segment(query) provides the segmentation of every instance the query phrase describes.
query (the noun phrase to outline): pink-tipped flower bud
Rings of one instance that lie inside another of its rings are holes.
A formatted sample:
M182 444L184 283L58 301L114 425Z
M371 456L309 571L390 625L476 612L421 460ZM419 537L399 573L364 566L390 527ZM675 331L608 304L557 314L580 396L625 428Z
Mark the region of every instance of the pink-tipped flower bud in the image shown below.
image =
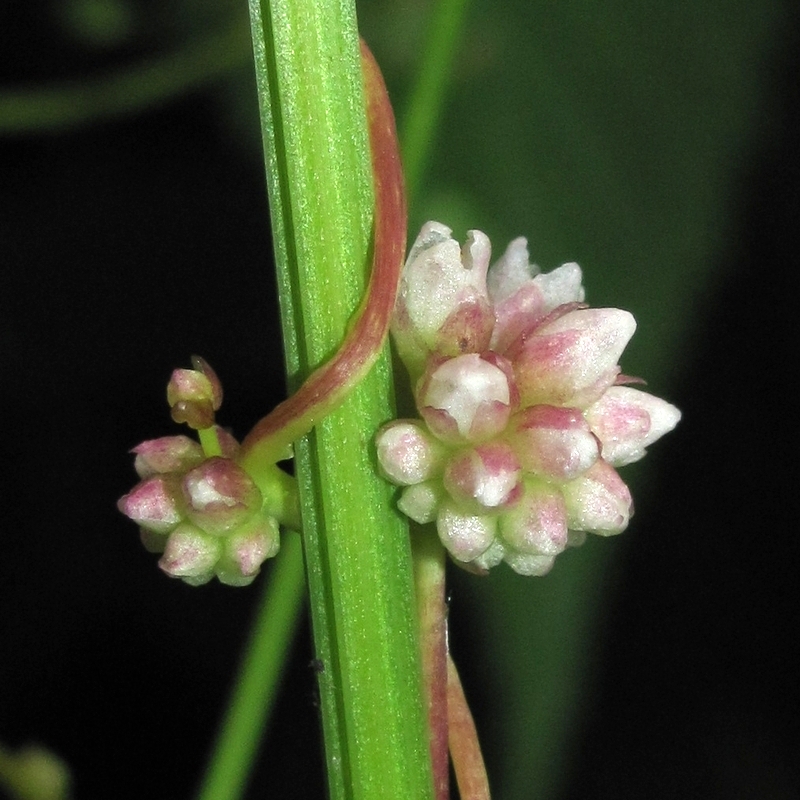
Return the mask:
M542 481L527 480L521 498L514 506L503 513L500 519L500 537L509 550L520 555L554 557L566 548L568 535L566 506L563 496L557 488ZM529 563L521 561L531 568L540 569L546 562L533 560ZM526 572L522 574L543 574ZM508 552L505 560L509 560Z
M136 454L134 467L138 475L142 478L146 478L156 474L175 472L183 472L200 464L204 458L203 450L197 442L183 435L160 438L143 442L135 447L130 451Z
M422 424L411 420L397 420L383 427L376 436L376 444L378 461L385 476L396 485L407 486L420 483L430 478L441 465L443 454L443 446L427 432Z
M518 498L521 490L520 482L521 472L520 464L510 446L501 442L492 442L468 450L460 451L449 460L444 472L444 486L460 509L465 512L482 514L508 506Z
M215 572L221 583L234 586L245 586L251 583L258 574L261 566L265 560L277 554L280 544L278 523L274 518L259 514L255 519L233 533L224 540L224 549L222 557L215 568Z
M570 311L518 338L511 346L507 354L514 365L522 407L543 404L584 408L595 401L613 384L619 373L618 361L635 329L635 320L628 312L617 309L595 309L587 308Z
M427 222L411 249L401 277L392 329L401 357L414 379L420 374L429 355L452 356L467 352L479 352L488 346L494 319L486 288L486 277L491 250L488 238L479 231L470 231L463 250L451 236L451 229L436 222Z
M586 418L592 430L602 443L602 458L614 466L621 466L639 460L645 455L647 447L676 426L682 414L676 407L661 399L647 393L625 386L612 386L586 412Z
M526 409L513 417L510 438L522 466L527 472L557 481L569 480L586 471L599 458L599 445L580 409L538 405Z
M215 411L220 408L223 394L221 384L215 372L202 358L193 355L192 360L195 369L174 369L167 388L167 399L170 406L172 419L179 423L185 423L190 427L197 430L211 427L214 423Z
M517 403L518 397L511 366L504 358L492 353L482 355L471 353L432 364L417 388L417 405L430 430L443 441L454 444L485 441L503 431Z
M160 534L168 533L180 523L186 513L186 507L181 490L180 477L174 474L153 475L142 481L118 501L117 506L122 513L140 525L141 528Z
M208 534L222 535L244 524L262 507L262 494L248 474L232 460L220 457L215 457L207 460L184 476L182 486L186 504L186 515L196 525Z
M599 459L587 472L566 484L562 488L568 514L568 522L570 529L590 532L605 536L621 533L627 526L633 511L633 501L629 490L612 466Z
M222 540L208 534L188 523L182 523L170 535L158 566L168 575L181 578L192 585L201 585L208 582L214 576L214 569L222 553L223 547Z

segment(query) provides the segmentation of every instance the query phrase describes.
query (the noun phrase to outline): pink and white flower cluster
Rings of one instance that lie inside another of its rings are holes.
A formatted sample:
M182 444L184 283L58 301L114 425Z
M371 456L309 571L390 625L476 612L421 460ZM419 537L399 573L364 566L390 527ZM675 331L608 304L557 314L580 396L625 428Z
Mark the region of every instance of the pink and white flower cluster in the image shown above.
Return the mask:
M397 506L418 523L435 522L441 540L456 562L483 571L505 560L517 573L543 576L566 546L582 542L586 531L609 536L625 530L633 510L630 492L614 468L640 459L648 446L676 425L681 413L671 404L626 384L639 382L623 376L617 362L636 328L632 315L619 309L592 309L585 305L579 265L568 263L545 275L530 263L525 239L515 239L490 270L490 241L481 231L470 231L463 249L443 224L427 222L411 249L401 280L392 331L397 348L411 375L419 419L392 421L377 434L377 455L384 475L403 489Z
M194 370L174 370L167 388L167 399L174 419L204 433L213 443L215 455L208 455L200 443L184 435L163 437L143 442L131 450L135 455L134 466L140 482L117 502L119 510L139 525L142 542L150 552L163 553L158 565L167 574L192 585L202 585L216 576L224 584L242 587L252 582L266 559L275 555L280 547L278 521L266 510L262 493L250 475L237 462L241 446L232 435L214 423L215 413L222 403L222 387L215 373L202 358L193 357Z
M120 511L139 524L141 538L148 551L162 553L159 566L167 575L180 578L192 585L202 585L216 576L222 583L238 586L250 584L258 573L263 562L277 553L280 544L278 522L263 510L262 494L251 478L234 460L239 444L228 434L220 428L217 432L224 455L207 458L199 444L185 436L170 436L144 442L134 448L136 472L142 480L117 503Z

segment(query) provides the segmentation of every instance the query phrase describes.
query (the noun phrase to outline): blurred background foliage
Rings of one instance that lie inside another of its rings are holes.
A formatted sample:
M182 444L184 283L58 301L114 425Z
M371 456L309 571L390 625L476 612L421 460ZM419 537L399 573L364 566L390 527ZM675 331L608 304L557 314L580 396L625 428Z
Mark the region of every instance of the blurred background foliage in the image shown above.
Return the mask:
M630 309L640 324L622 365L684 410L684 422L641 463L624 471L637 499L637 515L625 536L567 553L545 579L525 580L501 568L483 581L452 571L451 643L473 703L497 800L600 798L795 798L796 686L785 652L799 620L790 577L797 553L791 439L795 419L786 372L796 365L797 332L791 307L798 218L798 9L790 2L721 0L672 5L643 0L616 3L473 0L468 6L453 71L411 210L411 234L427 218L487 232L498 251L514 236L527 235L533 259L546 270L573 259L583 266L590 302ZM162 577L113 503L134 481L127 449L142 439L173 432L162 393L170 370L198 351L216 367L227 391L221 419L240 435L282 396L282 363L245 3L234 0L40 0L5 2L0 10L0 364L5 473L0 538L0 741L9 746L43 742L72 765L77 798L188 798L198 778L228 690L258 591L211 586L193 590ZM248 796L322 797L323 791L308 631L302 630L286 672L285 687ZM360 0L361 29L381 62L402 123L426 40L436 41L427 1Z

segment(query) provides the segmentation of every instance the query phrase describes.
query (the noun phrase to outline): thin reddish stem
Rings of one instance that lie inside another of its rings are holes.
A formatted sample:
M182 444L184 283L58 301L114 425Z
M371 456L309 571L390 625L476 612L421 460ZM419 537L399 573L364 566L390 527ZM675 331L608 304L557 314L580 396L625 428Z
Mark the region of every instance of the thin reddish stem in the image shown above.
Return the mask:
M449 747L460 795L462 800L490 800L489 784L473 718L468 705L455 664L448 652L447 657L447 700L449 736Z
M445 551L436 534L429 531L415 529L412 538L412 547L423 678L428 714L431 756L436 800L449 800L448 733L447 663L447 643L445 591Z
M335 356L311 374L298 390L257 423L243 441L240 461L244 463L253 458L263 463L273 463L286 457L288 446L306 433L323 417L336 408L369 370L377 358L389 328L406 247L407 215L404 184L393 112L379 67L362 39L361 51L373 172L375 200L373 259L369 284L356 321Z

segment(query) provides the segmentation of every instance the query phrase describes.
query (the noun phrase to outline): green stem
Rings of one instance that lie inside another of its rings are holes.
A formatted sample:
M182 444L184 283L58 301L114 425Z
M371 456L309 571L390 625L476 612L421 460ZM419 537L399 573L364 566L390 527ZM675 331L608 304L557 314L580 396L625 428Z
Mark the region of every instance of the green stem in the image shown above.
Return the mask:
M320 695L330 792L334 799L432 798L432 782L426 737L413 599L412 572L408 530L392 507L392 490L377 476L371 439L379 425L394 416L390 367L385 350L375 367L338 410L326 417L295 447L315 645L321 665ZM356 22L352 0L250 0L288 370L293 388L338 349L365 288L372 226L373 195Z
M433 8L427 28L428 33L424 48L417 79L411 92L405 113L400 122L401 137L403 144L403 158L409 195L409 205L413 207L415 198L420 188L422 177L435 141L435 132L444 107L444 101L460 36L464 26L469 0L439 0Z
M294 533L286 533L283 538L282 549L266 585L263 600L259 609L229 707L196 800L235 800L242 795L266 720L273 704L283 664L295 630L304 594L304 569L300 536Z

